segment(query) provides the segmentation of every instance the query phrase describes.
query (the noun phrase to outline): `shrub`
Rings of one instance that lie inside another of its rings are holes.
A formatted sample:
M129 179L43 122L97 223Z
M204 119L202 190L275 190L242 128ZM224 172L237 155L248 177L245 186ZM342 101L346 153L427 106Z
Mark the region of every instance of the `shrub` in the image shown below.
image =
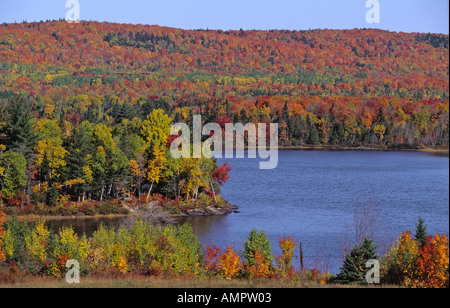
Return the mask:
M18 282L19 281L22 274L15 261L11 261L13 262L9 262L7 266L0 268L0 283L14 284Z
M175 231L173 240L174 246L174 260L175 270L178 274L187 275L198 275L200 272L200 261L203 256L202 252L201 243L197 239L193 232L192 227L188 224L183 224L182 226L176 227L169 227Z
M214 199L209 196L205 194L200 194L202 195L199 195L196 201L197 205L197 207L202 208L206 207L212 204L214 200Z
M44 262L47 258L47 252L48 242L50 234L50 231L46 225L44 220L39 220L41 221L37 222L34 228L29 235L25 237L26 247L33 257L38 261Z
M130 228L121 227L116 231L101 225L98 230L94 233L90 241L90 250L93 251L91 258L91 267L98 271L106 265L110 265L122 272L133 270L137 270L142 273L148 273L153 275L172 276L179 276L186 275L190 276L199 274L200 270L200 263L202 256L201 244L198 242L189 225L185 225L177 227L173 226L155 226L138 220L133 224L128 227Z
M20 223L15 216L13 219L5 223L6 230L3 235L2 239L6 260L8 262L15 260L19 262L23 261L26 256L28 252L26 248L25 238L32 232L25 222Z

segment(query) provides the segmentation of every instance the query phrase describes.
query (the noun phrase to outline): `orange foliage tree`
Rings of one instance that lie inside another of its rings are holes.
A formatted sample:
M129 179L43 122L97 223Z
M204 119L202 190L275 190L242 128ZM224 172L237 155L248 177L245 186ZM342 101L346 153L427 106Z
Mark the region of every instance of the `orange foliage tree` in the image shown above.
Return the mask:
M282 252L279 256L275 256L276 262L277 262L276 271L280 277L285 278L292 279L295 273L294 268L292 264L293 256L295 249L297 245L297 241L292 240L292 236L288 237L281 236L278 240L280 248L281 248Z
M416 263L417 269L417 275L414 281L414 287L437 288L449 287L449 241L446 235L435 234L435 237L427 236L424 244L419 247L419 252Z
M250 265L251 264L246 264L246 271L249 275L250 280L251 279L264 279L269 278L273 271L272 272L270 261L267 260L264 256L259 250L255 250L253 257L254 259L254 264Z
M219 259L219 272L227 279L229 279L237 277L240 272L243 268L243 265L237 252L237 251L234 250L234 246L230 246L226 248L225 253L221 254L218 259Z

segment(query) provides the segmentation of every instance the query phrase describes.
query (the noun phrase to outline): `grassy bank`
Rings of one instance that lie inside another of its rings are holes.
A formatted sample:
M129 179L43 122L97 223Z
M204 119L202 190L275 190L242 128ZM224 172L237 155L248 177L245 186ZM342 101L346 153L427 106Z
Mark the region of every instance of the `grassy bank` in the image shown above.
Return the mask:
M391 287L399 288L399 286L383 285L363 285L321 284L317 282L309 281L271 280L259 280L235 279L231 280L214 278L212 279L190 279L186 278L174 279L166 279L151 277L129 277L107 278L81 277L79 284L68 284L64 278L60 279L52 277L30 277L19 282L7 284L0 284L0 288L219 288L223 289L230 288L241 288L245 289L262 288L393 288Z

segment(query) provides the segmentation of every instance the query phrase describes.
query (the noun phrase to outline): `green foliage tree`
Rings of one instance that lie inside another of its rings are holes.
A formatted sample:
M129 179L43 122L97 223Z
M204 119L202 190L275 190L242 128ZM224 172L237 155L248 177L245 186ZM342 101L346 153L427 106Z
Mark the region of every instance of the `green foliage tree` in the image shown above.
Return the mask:
M340 273L336 277L336 282L343 283L366 283L365 276L368 270L366 267L366 261L373 259L378 259L379 257L376 252L377 247L374 243L372 239L366 238L361 244L357 244L345 257L343 265L340 269Z
M257 231L256 229L252 229L248 236L247 240L244 244L244 250L243 254L246 265L247 263L250 267L255 265L255 252L258 251L261 253L265 260L267 260L272 267L274 260L270 241L267 237L264 231Z
M2 156L0 160L0 167L1 171L0 176L1 191L6 199L8 199L12 197L16 194L18 190L27 184L26 172L27 164L26 160L22 153L7 151Z

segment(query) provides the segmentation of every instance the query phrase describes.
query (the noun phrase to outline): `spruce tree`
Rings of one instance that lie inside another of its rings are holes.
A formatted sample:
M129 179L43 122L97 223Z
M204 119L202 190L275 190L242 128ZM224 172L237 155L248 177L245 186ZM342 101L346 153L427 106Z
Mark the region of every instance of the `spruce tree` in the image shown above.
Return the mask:
M308 130L309 133L307 135L306 142L311 145L316 145L320 144L320 139L318 131L315 125L312 121L309 115L308 114L306 121L306 123Z
M308 141L308 144L313 145L319 145L320 143L320 139L318 131L314 124L313 126L312 124L311 128Z
M33 151L33 150L37 143L38 137L33 127L35 120L31 113L30 103L22 96L16 95L11 100L7 110L9 115L6 131L7 135L6 145L11 151L22 153L29 162Z
M376 252L377 247L374 243L372 239L365 238L362 244L358 244L352 249L350 253L346 255L343 265L340 269L340 273L336 277L336 282L343 283L365 283L365 275L369 269L365 267L367 261L373 259L378 259L379 257Z
M418 224L416 225L415 238L419 243L421 245L423 245L425 243L427 234L427 228L424 222L424 219L419 217Z

